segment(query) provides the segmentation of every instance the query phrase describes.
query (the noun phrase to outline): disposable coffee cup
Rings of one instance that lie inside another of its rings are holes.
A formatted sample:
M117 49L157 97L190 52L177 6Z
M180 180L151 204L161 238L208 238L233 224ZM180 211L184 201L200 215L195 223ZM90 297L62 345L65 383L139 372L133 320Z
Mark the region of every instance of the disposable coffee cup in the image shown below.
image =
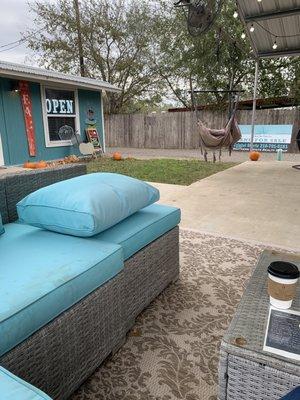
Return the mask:
M270 297L270 301L271 305L279 309L289 309L296 294L297 285L299 277L299 270L297 266L291 263L287 262L279 261L275 261L270 264L268 268L268 292Z

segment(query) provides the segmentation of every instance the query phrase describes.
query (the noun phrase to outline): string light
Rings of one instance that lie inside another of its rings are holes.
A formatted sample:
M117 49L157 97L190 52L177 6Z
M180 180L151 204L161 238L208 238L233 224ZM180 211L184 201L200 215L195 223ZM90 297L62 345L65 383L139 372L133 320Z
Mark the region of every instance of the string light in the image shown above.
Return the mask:
M233 16L235 19L238 18L238 13L235 9Z
M250 32L252 32L253 33L255 29L253 23L250 28Z
M278 44L277 42L278 38L293 38L300 37L300 33L298 33L290 35L279 35L276 33L268 29L257 21L254 22L261 28L261 29L267 33L272 37L275 38L272 48L275 50L278 48Z
M241 34L241 38L244 39L246 38L246 34L244 32Z
M300 33L298 33L290 35L279 35L273 32L266 28L261 24L257 21L254 22L262 29L266 32L273 36L273 37L280 38L289 38L300 37Z

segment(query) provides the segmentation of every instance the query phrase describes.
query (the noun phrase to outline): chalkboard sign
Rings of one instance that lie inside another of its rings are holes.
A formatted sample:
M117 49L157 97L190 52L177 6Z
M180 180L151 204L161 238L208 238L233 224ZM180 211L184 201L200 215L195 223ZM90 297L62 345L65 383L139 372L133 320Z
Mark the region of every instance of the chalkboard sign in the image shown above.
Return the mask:
M271 307L270 310L264 346L264 350L269 352L300 361L300 312L289 310L279 310Z

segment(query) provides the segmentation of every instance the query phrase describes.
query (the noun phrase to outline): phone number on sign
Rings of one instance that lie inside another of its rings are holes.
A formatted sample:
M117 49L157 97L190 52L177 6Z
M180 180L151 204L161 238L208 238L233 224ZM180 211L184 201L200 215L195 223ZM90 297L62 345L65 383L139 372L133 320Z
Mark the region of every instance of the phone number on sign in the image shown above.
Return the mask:
M255 150L266 151L273 152L271 151L276 151L280 149L286 152L288 149L288 144L278 143L254 143L253 147ZM250 143L243 142L239 142L235 144L234 149L236 150L249 151L250 147Z

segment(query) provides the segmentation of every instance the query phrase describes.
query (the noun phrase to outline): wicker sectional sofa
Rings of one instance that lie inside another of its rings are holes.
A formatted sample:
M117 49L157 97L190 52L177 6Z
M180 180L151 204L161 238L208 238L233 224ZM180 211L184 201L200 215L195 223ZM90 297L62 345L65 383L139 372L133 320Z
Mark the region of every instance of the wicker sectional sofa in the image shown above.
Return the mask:
M55 399L67 399L101 363L109 355L117 350L124 342L127 333L132 327L137 316L165 287L178 278L179 268L178 224L180 219L180 210L162 206L156 204L135 214L102 234L97 245L110 242L122 256L122 266L116 275L86 295L70 307L21 340L21 334L26 327L20 325L20 332L8 331L6 337L0 335L0 365L19 377L40 389ZM86 173L86 166L78 164L51 169L3 175L0 179L0 213L8 231L14 227L17 218L16 203L29 193L47 185ZM1 236L0 239L0 271L5 266L1 264ZM63 241L65 235L51 233ZM0 331L4 321L0 317ZM1 343L3 337L6 341Z

